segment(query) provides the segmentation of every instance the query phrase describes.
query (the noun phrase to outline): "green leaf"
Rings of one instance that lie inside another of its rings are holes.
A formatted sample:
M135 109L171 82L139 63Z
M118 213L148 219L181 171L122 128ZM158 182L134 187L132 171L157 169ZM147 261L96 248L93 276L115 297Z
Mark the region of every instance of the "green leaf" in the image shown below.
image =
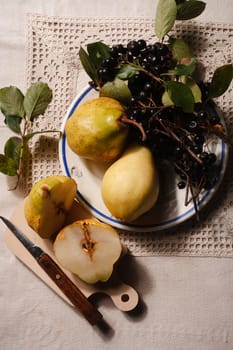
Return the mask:
M17 137L12 137L10 138L9 138L5 145L4 150L5 156L14 160L15 163L18 167L21 152L22 146L22 142L21 138Z
M209 93L208 98L213 98L221 96L228 88L233 78L233 66L232 64L228 64L220 67L216 69L213 75L212 80L210 84Z
M32 121L34 118L40 115L43 115L52 99L52 91L46 83L40 82L36 82L38 83L33 83L28 89L25 96L24 101L24 108L28 119Z
M12 115L24 118L25 114L24 108L23 104L24 96L20 90L16 87L14 86L11 86L0 89L0 108L5 116L8 115Z
M194 98L194 102L197 103L201 103L202 101L202 94L200 89L193 78L189 76L183 76L179 78L181 79L180 81L189 87L192 92Z
M100 90L100 96L110 97L119 101L123 104L125 104L129 103L131 97L131 93L130 90L124 81L120 79L116 78L114 81L105 83L101 89Z
M22 119L22 118L17 116L11 115L6 115L6 116L4 121L7 126L14 132L18 134L22 133L21 132L20 126Z
M118 77L118 78L123 80L127 80L133 76L135 75L135 74L138 70L138 68L130 65L125 64L127 65L124 65L120 68L119 69L117 72L116 77Z
M188 75L192 75L195 70L196 66L196 60L193 58L192 57L188 65L181 64L177 64L175 68L174 69L169 71L170 72L163 74L166 75L174 75L179 76Z
M155 32L158 38L158 39L162 40L167 33L171 30L175 22L176 16L177 8L175 0L159 0L157 7L155 22Z
M165 106L170 106L174 105L174 104L170 97L169 96L168 91L164 91L164 92L162 96L162 104Z
M189 58L193 57L193 54L190 48L186 42L182 39L176 38L170 38L169 40L170 48L172 52L174 59L176 59L178 61L182 59L183 58Z
M83 48L81 47L79 51L79 57L82 65L84 69L88 75L94 82L97 86L98 84L98 78L97 71L95 66L91 60L89 56Z
M196 17L200 15L205 9L206 5L207 4L202 1L194 0L189 0L177 5L177 10L176 19L179 20L188 20Z
M87 44L87 50L90 59L94 65L96 69L98 69L104 59L109 57L109 47L105 44L101 42L97 42L93 43Z
M10 176L14 176L17 175L18 166L14 160L14 159L8 157L2 154L0 154L0 172L4 173L5 174Z
M168 94L171 99L177 107L181 107L184 112L189 113L193 112L194 106L194 98L192 93L189 87L186 85L180 82L172 81L165 82L165 83L168 89Z
M21 138L17 137L11 137L6 143L4 149L4 155L0 154L0 170L1 172L10 176L14 176L18 174L17 173L19 165L20 158L22 146L22 142Z

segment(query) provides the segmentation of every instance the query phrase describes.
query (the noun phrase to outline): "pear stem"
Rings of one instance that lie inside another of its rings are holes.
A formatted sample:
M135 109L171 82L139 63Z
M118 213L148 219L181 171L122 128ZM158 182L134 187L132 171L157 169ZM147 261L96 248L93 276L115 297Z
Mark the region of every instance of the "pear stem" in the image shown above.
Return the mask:
M131 124L138 128L141 133L142 137L142 141L145 141L147 138L146 134L143 127L142 127L141 123L138 123L137 121L130 119L125 115L124 114L121 118L121 121L126 124Z

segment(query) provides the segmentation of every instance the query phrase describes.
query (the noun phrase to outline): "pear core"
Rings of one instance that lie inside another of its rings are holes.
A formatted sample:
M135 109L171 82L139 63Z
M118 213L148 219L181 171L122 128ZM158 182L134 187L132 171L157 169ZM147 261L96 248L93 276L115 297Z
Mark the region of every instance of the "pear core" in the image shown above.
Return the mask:
M128 134L128 127L119 120L124 114L124 109L120 102L114 99L107 97L98 97L87 101L78 106L66 123L65 128L67 142L72 151L81 157L101 162L108 162L117 158L122 152L125 146Z
M157 171L154 163L154 159L152 153L147 147L135 144L128 147L119 159L112 164L107 170L103 176L101 190L103 200L106 206L112 215L123 222L130 222L135 220L152 208L158 199L159 189L159 183Z
M122 246L118 232L109 225L97 221L93 219L88 219L84 220L79 220L63 228L58 234L53 245L54 253L59 263L69 271L77 275L81 279L86 282L92 284L100 281L104 282L108 281L112 274L114 265L120 257L122 252Z

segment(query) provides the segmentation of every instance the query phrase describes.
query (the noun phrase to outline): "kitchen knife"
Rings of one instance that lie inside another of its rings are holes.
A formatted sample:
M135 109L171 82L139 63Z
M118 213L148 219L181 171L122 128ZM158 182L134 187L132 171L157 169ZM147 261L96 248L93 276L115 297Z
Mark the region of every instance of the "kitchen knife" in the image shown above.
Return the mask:
M17 238L24 246L36 260L40 266L67 297L72 303L83 315L89 322L90 324L94 325L98 323L103 319L102 315L86 297L81 291L68 277L51 257L46 253L38 246L37 246L26 237L13 223L6 218L0 215L0 218L5 224L8 228Z

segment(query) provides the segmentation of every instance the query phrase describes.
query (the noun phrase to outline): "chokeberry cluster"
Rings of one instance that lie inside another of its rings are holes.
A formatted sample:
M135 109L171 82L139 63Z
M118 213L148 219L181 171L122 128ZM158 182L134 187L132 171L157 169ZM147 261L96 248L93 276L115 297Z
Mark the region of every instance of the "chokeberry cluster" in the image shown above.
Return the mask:
M194 202L202 189L208 190L215 184L219 171L216 160L216 155L206 147L207 141L209 137L209 133L216 125L221 127L219 116L215 113L213 108L206 109L202 103L196 103L193 113L185 113L181 108L163 103L163 98L165 91L164 78L166 81L166 74L169 70L173 69L176 63L170 50L168 45L158 42L151 44L147 44L145 40L132 40L125 46L120 44L110 47L109 52L109 57L104 59L98 70L99 87L110 81L112 81L115 77L119 68L125 64L132 64L139 68L132 76L128 78L128 87L132 96L126 108L127 121L131 132L131 137L138 142L142 142L148 146L152 151L156 159L168 161L173 165L178 178L177 183L178 188L182 189L186 188L187 194L190 190ZM199 87L202 93L203 99L208 93L208 84L200 82ZM187 204L189 200L187 195Z
M129 41L127 45L118 44L110 47L109 52L109 57L103 60L98 70L98 77L100 85L102 85L106 82L114 79L116 73L116 69L121 65L129 63L133 63L137 64L139 68L145 70L144 75L142 72L141 76L146 76L151 73L155 76L160 76L160 74L164 73L173 67L174 63L171 52L169 49L168 45L158 42L151 44L147 44L144 39L136 41L136 40ZM137 77L132 77L132 80L129 81L131 88L134 86L134 81L138 79Z

